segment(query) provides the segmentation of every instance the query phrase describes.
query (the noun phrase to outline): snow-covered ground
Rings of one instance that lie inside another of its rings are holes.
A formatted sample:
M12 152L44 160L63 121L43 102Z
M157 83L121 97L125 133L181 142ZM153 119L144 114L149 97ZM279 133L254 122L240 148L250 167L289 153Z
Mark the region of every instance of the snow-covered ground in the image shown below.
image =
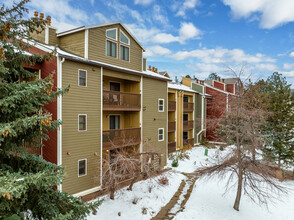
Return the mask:
M150 219L154 216L160 211L161 207L165 206L170 200L174 194L177 190L182 180L186 178L184 175L177 173L172 172L168 172L162 175L165 176L169 179L169 184L166 186L162 186L157 183L157 178L150 180L142 181L135 183L133 187L133 191L127 191L126 188L119 191L115 194L115 200L110 200L108 195L103 197L104 199L103 203L99 208L96 215L92 215L88 217L88 220L113 220L117 219L122 220L129 220L136 219L144 220ZM146 209L147 213L146 214L142 214L143 209ZM154 187L150 194L149 191L149 187ZM120 211L121 216L117 215ZM133 201L136 201L136 204L133 204Z
M209 157L214 157L219 153L224 154L230 150L230 147L223 151L216 149L209 149L208 156L204 156L205 147L196 147L189 151L190 160L179 161L179 166L166 174L169 180L169 186L159 186L155 180L151 180L141 181L135 184L132 191L127 191L125 188L116 193L116 200L110 200L108 195L104 197L104 201L98 210L96 215L89 216L87 220L92 220L97 219L101 220L116 219L126 219L130 220L135 219L150 219L158 213L162 207L168 203L178 188L182 180L187 178L179 172L191 173L201 166L209 164ZM201 179L196 181L194 188L184 210L176 215L174 219L180 220L185 219L194 220L192 219L211 220L256 220L290 220L294 219L294 181L287 181L282 183L293 190L289 192L287 196L280 197L281 201L270 203L268 209L264 206L259 206L254 203L244 195L241 200L240 211L238 212L233 209L233 205L236 193L234 190L227 193L226 196L223 196L225 185L224 180L209 180ZM150 184L155 186L150 194L148 191ZM147 214L142 214L143 208L147 208ZM171 166L172 161L168 161L168 166ZM136 204L131 203L135 200L137 200ZM121 216L117 215L120 211Z
M235 201L236 191L231 191L223 197L225 185L225 181L201 180L197 180L189 200L188 201L183 212L178 213L175 218L176 220L189 219L216 220L214 219L223 220L294 220L294 191L290 191L288 195L281 198L281 201L277 201L274 203L269 202L268 209L264 206L259 206L254 203L247 197L242 195L240 206L240 211L238 212L233 209L234 199ZM294 181L289 181L282 183L288 187L294 189Z

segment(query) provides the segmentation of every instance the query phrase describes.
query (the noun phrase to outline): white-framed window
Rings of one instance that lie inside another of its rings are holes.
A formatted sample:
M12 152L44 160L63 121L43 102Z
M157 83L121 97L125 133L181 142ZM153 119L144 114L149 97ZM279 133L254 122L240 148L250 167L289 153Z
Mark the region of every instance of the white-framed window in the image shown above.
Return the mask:
M78 177L86 176L87 174L87 159L80 159L82 160L78 160Z
M164 128L159 128L158 131L158 141L164 141Z
M129 61L129 47L121 45L120 46L120 59L122 60Z
M117 28L114 28L106 30L106 35L109 39L110 38L114 40L117 40Z
M79 114L78 117L78 131L87 131L87 114Z
M115 57L116 59L117 55L117 43L107 40L106 43L106 55L108 56Z
M120 30L120 42L125 44L130 45L130 39L126 36L128 35L124 34L125 33Z
M79 69L78 72L78 85L83 87L87 87L87 71L85 70Z
M158 99L158 112L164 112L164 99Z

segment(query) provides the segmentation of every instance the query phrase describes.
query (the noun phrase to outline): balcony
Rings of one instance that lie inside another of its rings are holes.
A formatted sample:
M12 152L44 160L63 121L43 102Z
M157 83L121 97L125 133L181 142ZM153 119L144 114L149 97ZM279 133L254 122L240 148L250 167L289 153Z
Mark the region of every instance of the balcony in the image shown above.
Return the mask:
M140 144L141 140L141 128L128 128L126 129L116 129L103 131L103 150L110 150L114 149L128 146L132 146Z
M168 153L171 153L176 151L176 142L169 142L168 145Z
M174 132L176 129L176 122L174 121L172 122L168 122L168 132Z
M193 112L194 108L194 103L192 103L184 102L184 112Z
M183 140L183 144L184 148L186 146L194 146L194 138L190 138L192 139L185 139Z
M168 101L168 111L176 111L176 101Z
M103 110L118 111L140 111L141 107L141 96L140 94L130 93L115 91L108 91L104 90L103 93Z
M194 125L194 121L192 120L188 120L190 121L183 121L183 130L189 130L193 129Z

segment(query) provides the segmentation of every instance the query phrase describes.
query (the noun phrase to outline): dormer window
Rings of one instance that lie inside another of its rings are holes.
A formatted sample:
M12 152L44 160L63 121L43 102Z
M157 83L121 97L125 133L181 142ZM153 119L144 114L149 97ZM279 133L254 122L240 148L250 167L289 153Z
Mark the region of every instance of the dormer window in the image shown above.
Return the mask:
M130 44L130 40L121 30L120 32L120 42L128 45Z
M106 30L106 35L109 39L110 38L114 40L117 40L117 28L112 28L114 29L110 29Z

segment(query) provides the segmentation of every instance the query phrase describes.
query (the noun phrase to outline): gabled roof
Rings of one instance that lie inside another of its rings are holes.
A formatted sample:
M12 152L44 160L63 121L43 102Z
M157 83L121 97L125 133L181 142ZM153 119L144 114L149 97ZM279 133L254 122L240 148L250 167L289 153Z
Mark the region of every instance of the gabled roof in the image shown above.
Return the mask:
M160 75L165 76L169 78L170 78L169 74L165 71L161 71L163 72L159 72Z
M71 53L64 51L57 47L43 44L39 42L33 41L29 41L28 43L37 48L46 52L50 52L54 51L55 48L58 56L71 60L75 61L103 67L115 70L115 71L119 71L131 74L143 76L150 78L153 78L164 81L171 81L171 79L169 78L153 72L151 71L138 71L113 65L93 60L90 60Z
M113 25L121 25L128 33L136 42L144 51L145 53L145 49L135 37L129 30L127 27L120 22L115 22L111 23L106 23L97 25L83 26L72 29L58 33L57 32L57 37L59 37L73 33L84 30L89 29L103 27Z

